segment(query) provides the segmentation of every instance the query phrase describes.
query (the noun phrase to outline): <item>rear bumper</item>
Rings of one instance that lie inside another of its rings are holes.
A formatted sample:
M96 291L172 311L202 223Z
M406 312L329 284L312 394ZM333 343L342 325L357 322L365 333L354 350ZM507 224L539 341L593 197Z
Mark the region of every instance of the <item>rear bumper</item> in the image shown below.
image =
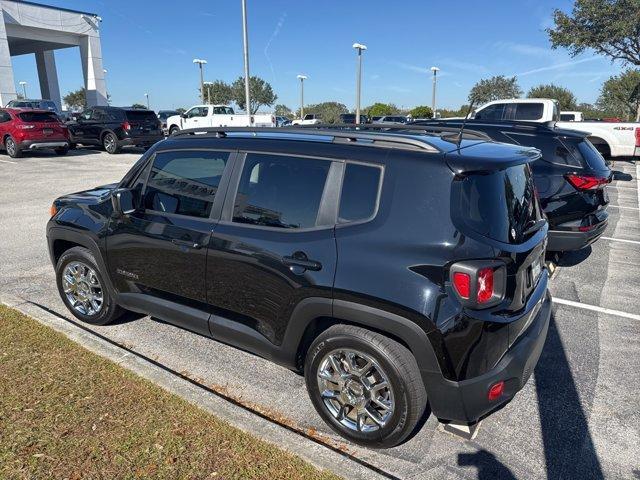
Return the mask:
M428 374L426 379L427 391L432 412L439 420L467 424L473 423L509 402L525 384L532 373L539 359L545 342L550 320L552 300L547 291L535 307L536 311L534 318L524 334L512 346L494 368L482 375L458 382L444 379L440 373ZM504 392L500 398L491 402L488 398L488 392L491 386L500 381L504 381Z
M595 242L604 232L608 224L608 214L602 221L597 224L590 230L582 232L573 230L569 231L561 230L549 230L548 237L547 251L556 252L574 251L582 249Z
M160 130L158 134L148 135L142 136L126 137L119 139L118 144L120 147L133 146L150 146L164 139L164 136Z
M32 150L37 149L51 149L64 148L69 146L69 142L65 139L60 140L25 140L19 143L19 148Z

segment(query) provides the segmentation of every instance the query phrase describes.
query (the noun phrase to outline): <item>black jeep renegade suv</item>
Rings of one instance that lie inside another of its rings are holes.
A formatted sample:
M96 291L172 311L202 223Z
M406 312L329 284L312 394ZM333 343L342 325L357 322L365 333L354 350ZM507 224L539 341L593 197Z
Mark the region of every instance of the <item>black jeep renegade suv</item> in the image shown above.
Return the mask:
M234 129L186 130L152 147L119 183L57 198L46 232L61 298L77 318L93 324L107 324L127 310L148 314L254 353L304 373L309 394L318 412L332 428L355 443L384 448L403 442L420 424L427 407L439 420L472 423L509 401L530 377L543 347L550 318L551 299L547 292L548 275L543 262L548 227L537 201L529 164L540 157L536 149L496 144L468 136L457 143L443 131L417 134L369 133L358 131L289 128L280 130Z

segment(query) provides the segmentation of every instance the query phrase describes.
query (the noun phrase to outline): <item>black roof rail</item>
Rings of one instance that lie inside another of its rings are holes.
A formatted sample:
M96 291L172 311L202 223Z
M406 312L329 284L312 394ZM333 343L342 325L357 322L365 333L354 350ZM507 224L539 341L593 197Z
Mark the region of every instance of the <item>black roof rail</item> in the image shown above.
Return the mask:
M442 153L442 151L424 139L414 136L395 134L387 134L380 132L366 132L353 128L341 129L342 125L320 128L316 124L314 129L300 126L284 127L212 127L185 129L176 133L168 138L191 136L214 136L218 138L225 138L228 134L239 133L251 134L256 137L260 135L274 136L283 135L300 135L324 137L330 137L333 143L354 143L362 141L363 144L390 148L416 149L436 153ZM416 130L425 131L424 127Z
M364 130L387 131L393 131L393 133L438 133L451 134L457 137L460 131L459 127L448 127L440 125L423 125L419 123L399 124L385 124L329 124L301 125L300 127L306 129L320 128L323 129L348 129L358 131ZM476 130L464 128L463 137L487 140L492 140L486 133ZM450 135L443 135L443 139ZM290 127L281 127L282 130Z

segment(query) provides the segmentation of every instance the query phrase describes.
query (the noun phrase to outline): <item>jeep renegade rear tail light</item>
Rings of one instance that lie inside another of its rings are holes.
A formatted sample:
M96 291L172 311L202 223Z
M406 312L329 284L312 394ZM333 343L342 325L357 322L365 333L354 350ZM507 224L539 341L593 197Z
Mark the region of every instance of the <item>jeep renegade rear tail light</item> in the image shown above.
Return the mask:
M606 184L609 182L609 178L605 177L600 177L588 175L568 174L565 177L572 186L578 190L584 191L585 190L591 190L596 189L601 186Z
M503 262L496 260L480 260L478 261L469 261L457 262L450 267L450 277L454 292L463 305L470 308L486 308L500 303L504 297L506 286L506 268Z
M130 122L126 121L122 123L121 126L124 130L129 131L131 128Z
M490 387L488 391L487 397L489 401L494 401L500 398L504 392L504 381L499 381Z

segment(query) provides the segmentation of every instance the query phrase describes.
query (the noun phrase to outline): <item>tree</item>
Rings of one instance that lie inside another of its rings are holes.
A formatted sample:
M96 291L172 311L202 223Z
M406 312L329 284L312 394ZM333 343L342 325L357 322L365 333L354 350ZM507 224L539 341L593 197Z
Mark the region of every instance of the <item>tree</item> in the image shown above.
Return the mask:
M323 123L340 123L340 114L344 114L349 112L348 108L344 104L333 101L316 104L308 105L304 107L305 114L313 114L318 115ZM298 111L298 117L300 112Z
M250 114L255 114L261 106L265 105L270 106L274 104L277 99L277 97L269 83L259 77L251 76L249 83L251 101L250 110ZM231 86L233 95L233 99L240 108L246 110L245 105L245 84L244 77L239 77Z
M553 48L563 47L568 49L571 55L575 56L589 49L615 60L620 60L628 64L640 66L640 0L576 0L570 15L556 9L554 13L555 28L547 29Z
M275 115L280 116L291 117L293 116L293 112L290 108L283 104L277 104L274 109Z
M63 97L63 102L71 109L84 109L86 106L86 96L85 89L86 88L82 87L77 90L69 92L68 94Z
M409 113L414 119L417 118L431 118L433 117L433 113L432 109L428 106L416 106L416 107L410 110Z
M465 104L460 107L460 108L456 110L452 109L438 109L441 118L462 117L466 117L470 113L469 109L469 105Z
M622 117L628 120L633 118L637 121L640 114L640 99L638 93L640 82L640 70L634 69L629 69L619 75L610 77L602 86L600 95L596 103L599 109L606 111L613 114L612 116Z
M476 105L481 105L494 100L513 98L518 98L522 95L522 91L518 84L515 76L510 78L501 75L492 77L488 79L482 79L473 86L468 97L469 102L475 102Z
M576 110L577 100L573 93L569 89L552 84L542 84L531 88L527 94L527 98L548 98L558 100L561 110Z
M215 82L204 84L204 97L208 103L228 105L234 98L232 86L220 80L216 80Z
M363 109L364 113L365 111L369 117L375 116L379 116L394 115L399 113L399 110L397 106L393 104L387 104L378 102L370 106Z
M180 114L185 113L186 111L186 109L182 107L179 107L174 110Z
M133 103L131 106L131 108L136 109L145 109L147 108L146 105L145 105L138 103Z

